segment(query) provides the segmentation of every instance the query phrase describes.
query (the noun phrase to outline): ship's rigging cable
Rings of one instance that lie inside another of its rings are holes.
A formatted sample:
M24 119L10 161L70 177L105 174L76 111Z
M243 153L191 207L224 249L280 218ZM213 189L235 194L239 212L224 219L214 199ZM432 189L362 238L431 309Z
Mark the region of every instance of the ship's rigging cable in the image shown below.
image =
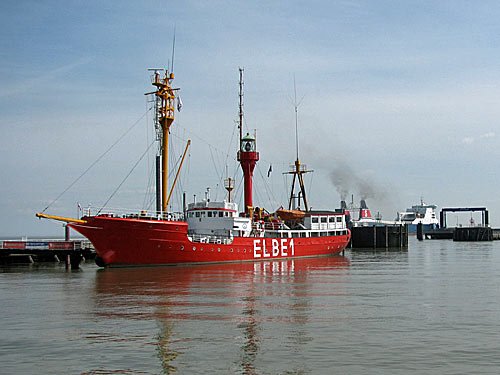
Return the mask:
M284 173L282 174L283 178L282 180L283 182L282 196L281 201L287 202L289 198L288 195L290 185L289 178L288 179L289 174L288 173ZM285 164L283 163L282 170L284 170L289 166L285 166Z
M188 164L182 167L184 171L179 177L177 184L178 188L176 188L174 194L175 192L176 202L183 212L184 210L183 202L184 203L183 197L184 193L184 187L189 177L190 173L191 146L189 148L187 156L187 161L183 162ZM187 138L185 135L185 129L181 128L184 132L183 136L184 140L183 143L186 144ZM180 161L182 158L182 152L179 159Z
M314 177L314 173L311 173L311 177L310 179L308 191L309 191L308 196L309 196L312 189L313 181ZM308 208L311 209L311 207Z
M177 123L177 128L181 128L189 135L191 139L195 138L199 140L210 147L214 150L223 155L226 156L226 160L229 160L230 157L232 161L237 161L235 156L233 155L228 151L227 152L222 150L208 142L208 141L201 137L197 134L185 128L181 125ZM260 157L260 161L268 164L272 164L273 163L269 160ZM186 142L187 138L183 138L175 135L176 134L171 133L171 135L175 136L179 139L180 139ZM230 144L227 149L231 148ZM238 146L237 150L238 148L239 150L239 144ZM227 163L226 161L225 166Z
M176 130L182 129L184 132L184 136L180 136L175 132L171 132L171 136L183 141L187 139L186 135L199 140L208 146L210 151L212 164L214 165L215 171L217 175L218 182L218 188L224 187L222 175L218 167L215 159L214 152L220 159L220 155L221 156L225 157L225 163L222 165L227 165L228 160L230 159L236 163L235 170L232 177L236 180L234 176L236 176L239 165L236 160L236 157L232 156L229 150L234 139L234 133L236 128L233 128L233 132L231 137L231 141L228 147L228 151L226 152L213 145L205 139L201 137L197 134L182 126L181 124L177 123ZM242 178L234 192L233 201L237 200L236 198L240 192L239 190L241 187L243 180ZM263 182L266 187L271 193L273 199L277 202L271 189L268 181L262 178ZM265 159L261 159L261 161L271 164L271 162ZM288 190L287 186L284 191ZM262 171L258 172L262 175ZM268 194L270 192L265 192ZM170 169L172 170L176 168Z
M98 215L102 210L118 191L132 173L137 166L147 154L152 146L156 143L156 141L152 141L146 150L137 161L132 168L120 183L107 200L99 210L97 213Z
M211 147L215 150L223 155L227 155L227 158L231 157L233 160L237 160L235 156L230 157L232 155L227 152L220 150L218 147L214 146L206 140L190 130L185 128L181 125L177 124L177 128L182 128L189 135L191 139L195 138L199 140L210 147ZM179 139L183 139L181 138L179 137Z
M275 204L278 202L274 196L274 195L262 172L261 168L257 167L256 169L258 170L260 176L263 183L265 194L266 192L267 198L267 199L270 205Z
M243 202L243 191L239 189L241 188L244 181L242 175L238 173L240 169L240 165L235 164L234 168L233 177L234 183L235 183L239 184L233 189L234 191L232 194L233 198L233 202L238 202L238 205L239 203L241 208L243 205L242 200Z
M223 184L223 175L219 172L218 167L216 162L212 151L212 147L210 146L209 146L212 163L213 163L215 171L217 175L217 178L218 182L222 182ZM217 183L217 188L219 185L219 183Z
M148 208L152 205L156 198L155 191L154 192L155 187L156 177L155 173L156 167L156 155L158 155L160 147L160 142L158 142L158 149L157 153L148 153L147 158L147 165L148 177L146 185L146 189L144 195L143 203L142 207L146 207ZM154 115L150 124L149 116L146 116L146 124L145 128L146 132L146 144L150 143L153 138L157 140L156 130L154 124ZM152 102L148 98L148 96L145 103L147 110ZM149 110L155 108L153 104ZM150 201L148 204L148 200Z
M187 171L181 175L181 179L180 177L178 183L179 188L177 189L176 190L176 194L178 203L180 202L179 206L182 206L182 210L184 210L183 201L184 189L184 185L188 183L186 182L181 181L183 180L182 176L186 176L185 179L189 178L190 172L190 165L191 155L190 151L188 151L187 158L187 166L183 168ZM182 156L179 158L182 159Z
M181 163L182 157L183 152L179 152L179 155L174 158L170 158L171 165L170 163L169 181L173 177ZM180 207L182 200L182 194L181 192L183 189L182 175L186 175L189 176L189 167L187 172L182 174L177 183L178 188L174 190L174 196L177 201L177 203ZM175 134L175 132L171 132L170 135L171 138L174 137L180 140L184 143L188 141L186 137L182 137L179 135ZM175 142L171 142L171 148L173 154L176 154L175 146L176 148ZM190 150L187 155L188 161L188 168L190 161ZM172 207L172 203L170 203L169 206Z
M148 169L149 171L148 176L149 174L148 181L148 182L144 196L142 207L146 208L144 209L149 209L155 201L155 194L150 192L151 188L152 190L155 173L155 167L156 167L153 163Z
M146 116L150 109L148 109L144 114L125 131L111 146L107 149L77 178L62 192L51 202L42 210L42 214L44 212L52 205L57 201L70 189L85 175L113 148ZM148 150L150 146L149 145Z
M169 180L176 174L179 172L179 168L181 167L181 162L183 158L183 152L179 152L179 154L174 164L173 161L175 159L171 159L172 162L169 174ZM176 196L179 201L181 200L179 194L177 194L181 191L179 189L175 189ZM175 154L176 152L173 143L171 144L171 148ZM179 178L178 183L182 190L182 186L181 179L180 180ZM174 184L170 189L175 188ZM189 158L190 153L186 154ZM170 203L169 206L172 207L172 203ZM190 144L190 140L186 141ZM189 144L187 147L189 148ZM179 135L178 138L180 138Z
M239 201L237 202L241 202L243 199L243 189L241 189L243 182L243 178L242 178L238 180L238 184L237 186L234 190L233 197L234 195L233 202Z
M154 164L148 168L149 172L148 181L146 189L144 196L142 207L149 211L155 202L156 198L154 193L150 193L154 182L155 170L156 166ZM169 163L170 161L169 174L169 179L173 176L182 158L182 154L177 157L170 158ZM181 178L178 182L179 189L175 189L175 196L178 202L182 202L182 194L178 191L182 191L184 183ZM170 135L171 138L175 138L184 142L188 139L184 136L180 136L175 132L171 132ZM190 151L187 155L188 160L187 163L187 172L182 174L189 177L190 163L190 158L191 154ZM175 146L175 142L170 143L170 147L172 154L176 154ZM148 161L149 159L149 153L148 155Z
M236 130L237 130L237 126L233 126L233 130L231 136L230 141L228 144L228 149L225 156L226 156L224 164L227 168L228 165L228 162L231 151L232 148L233 150L233 142ZM239 149L239 145L238 144L237 149ZM227 177L229 177L228 175Z
M154 200L155 199L154 194L151 194L151 189L153 188L153 184L155 175L154 173L156 166L156 157L155 159L155 163L151 163L150 156L148 152L147 162L148 180L147 178L146 189L144 195L142 207L146 207L149 208ZM149 126L150 125L148 116L146 116L146 142L149 144L151 136L154 138L155 137L152 132L153 127ZM146 109L149 105L149 103L146 99ZM149 198L149 204L147 202Z
M145 191L142 207L147 210L150 210L156 200L155 193L151 194L150 190L152 187L155 175L155 164L149 168L149 180L146 192ZM169 180L173 176L182 158L181 154L174 163L173 158L170 159L169 176ZM172 143L171 148L173 154L176 152ZM146 151L146 152L151 148L151 144ZM182 139L175 135L174 136L180 139ZM179 181L179 185L181 185L181 181ZM156 140L152 141L156 143Z

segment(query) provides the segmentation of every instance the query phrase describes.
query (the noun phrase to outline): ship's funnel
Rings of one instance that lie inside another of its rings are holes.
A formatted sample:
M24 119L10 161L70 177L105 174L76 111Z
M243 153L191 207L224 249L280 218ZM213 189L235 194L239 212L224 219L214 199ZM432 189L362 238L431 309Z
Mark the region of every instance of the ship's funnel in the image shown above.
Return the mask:
M346 221L348 224L351 220L351 218L350 211L348 210L347 203L343 200L341 200L340 205L341 210L343 210L345 215L346 215Z
M364 199L363 198L360 202L360 208L359 215L359 219L368 218L372 218L371 212L368 208L366 203Z

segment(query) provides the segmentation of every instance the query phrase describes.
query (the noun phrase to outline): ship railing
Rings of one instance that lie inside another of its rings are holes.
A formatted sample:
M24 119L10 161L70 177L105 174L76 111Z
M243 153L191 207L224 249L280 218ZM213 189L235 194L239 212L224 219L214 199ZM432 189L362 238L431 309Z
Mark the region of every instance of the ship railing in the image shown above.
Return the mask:
M179 221L184 221L184 214L181 212L171 212L159 214L144 212L141 211L140 213L126 214L121 217L151 220L158 220Z
M282 222L262 222L264 223L260 223L260 224L263 229L267 231L270 230L282 230L286 229L285 224Z
M188 236L192 242L204 243L211 244L229 244L233 242L233 238L232 237L222 236L202 235L198 234L192 234Z
M184 221L185 217L183 212L169 212L157 213L153 211L141 210L137 211L133 210L121 209L111 209L104 211L95 209L87 208L80 211L80 216L101 216L121 218L130 218L152 220Z
M348 235L349 229L345 228L343 229L306 229L295 230L297 229L289 230L271 230L265 232L265 237L274 238L311 238L315 237L336 236Z

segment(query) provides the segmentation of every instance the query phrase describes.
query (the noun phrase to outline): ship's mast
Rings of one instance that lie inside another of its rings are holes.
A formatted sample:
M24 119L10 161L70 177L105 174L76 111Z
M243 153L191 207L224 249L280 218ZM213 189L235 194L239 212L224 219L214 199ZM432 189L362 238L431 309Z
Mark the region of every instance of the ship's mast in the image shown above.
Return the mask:
M227 177L224 181L224 188L227 190L228 194L228 202L231 202L231 193L234 188L234 179L230 177ZM226 164L226 175L228 175L228 168Z
M244 69L243 68L239 68L239 120L238 124L239 132L239 143L241 148L241 144L243 136L243 84L244 86L243 77L243 73Z
M298 108L300 104L297 100L296 85L294 76L294 99L295 121L295 125L296 155L296 159L294 164L289 172L285 172L288 174L293 174L293 178L290 196L289 201L289 209L293 209L292 205L294 198L297 198L297 205L300 206L300 200L304 201L304 207L305 211L309 210L304 182L303 178L303 174L313 171L311 170L307 170L306 166L301 163L299 157L299 148L298 125ZM297 179L299 186L300 190L296 197L294 193L295 189L295 183Z
M252 196L253 174L254 169L259 158L259 154L256 150L256 142L255 137L252 137L248 132L244 137L242 132L243 124L243 68L239 69L240 74L239 89L240 87L239 98L239 118L240 146L237 154L237 158L240 163L244 176L244 199L245 213L247 217L253 217L253 200Z
M238 118L239 116L238 124L239 136L238 143L240 150L242 145L243 132L242 127L243 129L243 83L244 85L243 78L243 73L244 69L239 67L239 107ZM224 186L228 193L228 202L231 202L231 193L234 188L234 179L228 176L224 181ZM227 165L226 168L226 175L228 175L227 170Z
M160 206L161 212L166 212L168 201L167 197L168 187L168 158L169 136L170 128L174 121L175 109L174 111L175 94L171 82L174 78L174 74L166 70L163 79L160 75L160 70L156 69L153 76L152 83L157 89L155 93L156 99L156 112L157 130L159 135L160 147L161 173L161 195L159 200L157 196L157 206Z
M155 95L152 100L154 104L154 123L156 135L156 139L159 143L159 147L155 159L155 183L156 211L158 214L162 212L161 193L161 148L162 132L160 122L160 117L161 99L159 96ZM157 79L155 75L158 75L165 70L161 68L151 68L147 70L153 72L152 81L153 82ZM146 93L145 95L155 94L155 91L150 93Z

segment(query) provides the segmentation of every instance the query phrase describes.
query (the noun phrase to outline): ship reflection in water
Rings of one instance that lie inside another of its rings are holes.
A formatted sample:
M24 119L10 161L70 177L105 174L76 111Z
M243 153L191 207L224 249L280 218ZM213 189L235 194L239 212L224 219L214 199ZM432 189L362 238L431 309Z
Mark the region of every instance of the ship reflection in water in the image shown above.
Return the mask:
M300 354L311 339L307 325L335 319L334 311L324 312L322 305L327 304L329 297L344 294L342 280L349 270L350 263L347 257L327 257L267 262L170 267L107 269L99 271L96 278L95 313L104 327L109 320L110 327L126 323L128 328L138 331L126 333L129 337L148 336L150 354L159 358L159 369L165 373L179 372L183 373L198 372L202 369L210 373L233 373L256 374L259 361L277 361L272 366L278 373L303 371L304 362L298 356L290 361L290 353ZM151 354L151 347L156 353Z

